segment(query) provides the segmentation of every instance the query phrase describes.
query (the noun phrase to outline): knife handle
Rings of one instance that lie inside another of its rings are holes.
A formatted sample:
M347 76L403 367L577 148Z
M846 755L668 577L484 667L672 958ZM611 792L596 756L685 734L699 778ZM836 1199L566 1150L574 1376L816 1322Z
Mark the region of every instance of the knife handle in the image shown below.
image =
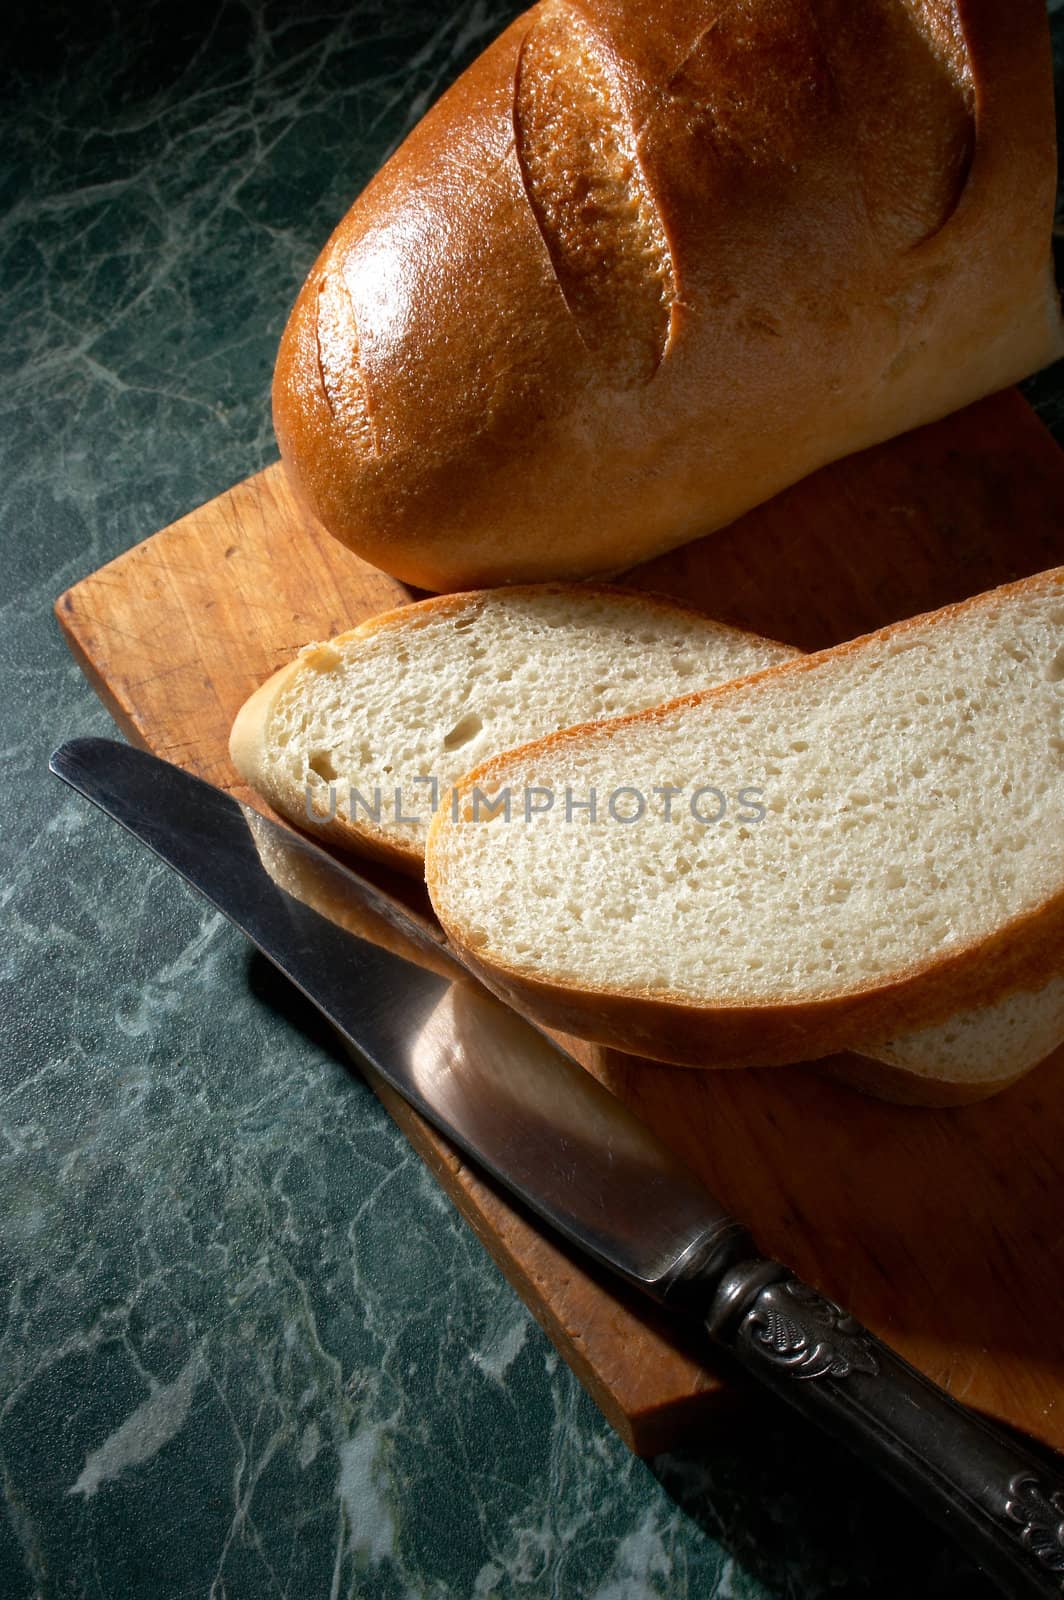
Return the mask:
M944 1527L1009 1596L1059 1600L1064 1596L1064 1478L1043 1460L960 1404L898 1356L847 1313L774 1261L761 1257L734 1265L719 1281L706 1324L708 1331L749 1373L856 1452Z

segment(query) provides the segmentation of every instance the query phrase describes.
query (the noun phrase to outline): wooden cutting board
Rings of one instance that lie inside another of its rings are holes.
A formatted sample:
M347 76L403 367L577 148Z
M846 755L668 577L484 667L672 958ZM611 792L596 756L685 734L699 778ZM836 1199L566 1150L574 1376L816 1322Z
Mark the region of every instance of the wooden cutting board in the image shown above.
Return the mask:
M582 1058L670 1141L771 1251L856 1314L956 1397L1064 1451L1064 1051L998 1099L946 1112L881 1105L803 1068L701 1075L585 1048ZM630 581L682 598L727 621L812 649L1064 561L1064 456L1017 392L1007 392L946 420L823 471L726 530L638 569ZM135 547L61 596L56 611L73 653L129 738L225 788L238 788L225 748L232 715L255 686L307 641L331 635L409 597L402 585L355 559L297 508L276 464ZM644 1455L675 1444L735 1398L684 1341L542 1237L405 1107L389 1104L402 1127L627 1443Z

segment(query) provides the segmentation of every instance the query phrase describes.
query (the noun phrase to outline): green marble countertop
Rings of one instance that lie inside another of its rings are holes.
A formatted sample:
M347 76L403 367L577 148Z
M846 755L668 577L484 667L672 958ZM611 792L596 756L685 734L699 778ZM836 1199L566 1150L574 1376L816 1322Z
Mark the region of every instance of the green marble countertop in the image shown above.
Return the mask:
M50 603L71 582L273 458L267 396L275 343L297 286L332 224L412 121L511 14L501 0L464 0L444 15L426 1L320 0L312 9L251 0L45 0L9 15L2 120L2 442L4 828L0 1118L0 1461L7 1512L0 1520L0 1598L391 1597L594 1600L988 1596L940 1536L833 1448L751 1402L746 1422L689 1455L642 1463L629 1456L365 1088L336 1057L310 1011L272 979L235 932L115 829L46 776L47 752L62 738L111 728L59 639ZM1064 381L1057 370L1031 387L1054 427L1064 416Z

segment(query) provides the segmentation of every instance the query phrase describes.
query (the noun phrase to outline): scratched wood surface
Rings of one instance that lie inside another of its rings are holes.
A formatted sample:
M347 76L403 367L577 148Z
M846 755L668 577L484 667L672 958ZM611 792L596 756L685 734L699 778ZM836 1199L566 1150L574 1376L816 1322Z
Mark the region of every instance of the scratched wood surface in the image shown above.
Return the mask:
M996 1100L944 1112L881 1105L805 1069L700 1075L585 1048L581 1057L701 1171L767 1249L840 1300L919 1367L963 1400L1064 1450L1064 1248L1060 1154L1064 1146L1064 1058L1048 1062ZM812 649L1064 561L1064 456L1017 393L1007 391L942 422L825 470L723 531L638 569L629 581L680 597L730 622ZM239 788L225 748L232 716L253 687L309 640L326 637L409 597L407 589L342 549L298 508L275 464L80 581L57 601L57 615L76 658L128 737L224 788ZM388 1098L388 1108L624 1439L643 1455L668 1447L742 1401L674 1330L592 1275L512 1209L411 1112Z

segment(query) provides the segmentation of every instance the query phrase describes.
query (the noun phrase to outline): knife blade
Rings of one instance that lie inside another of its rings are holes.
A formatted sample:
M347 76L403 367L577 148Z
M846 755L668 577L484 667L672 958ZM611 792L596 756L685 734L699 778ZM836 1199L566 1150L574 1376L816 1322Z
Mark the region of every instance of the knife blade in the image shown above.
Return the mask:
M708 1351L719 1346L782 1398L846 1443L945 1527L1009 1594L1064 1597L1064 1477L1050 1461L962 1407L826 1297L757 1250L749 1234L646 1126L548 1037L493 996L395 900L300 836L169 763L114 740L76 739L54 751L51 771L142 841L238 927L322 1012L369 1068L554 1230L620 1277L705 1330Z

